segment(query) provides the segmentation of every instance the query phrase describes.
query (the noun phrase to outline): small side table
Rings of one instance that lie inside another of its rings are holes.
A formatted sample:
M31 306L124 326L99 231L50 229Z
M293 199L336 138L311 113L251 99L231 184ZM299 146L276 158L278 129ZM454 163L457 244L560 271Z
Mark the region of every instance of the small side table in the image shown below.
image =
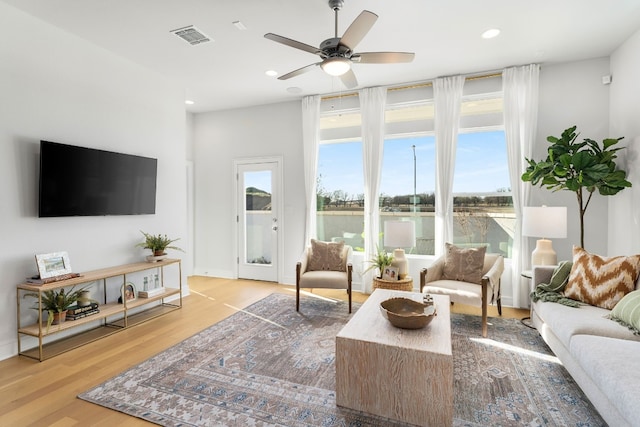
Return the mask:
M373 289L381 289L396 290L412 292L413 290L413 281L412 277L408 276L403 279L397 280L385 280L377 278L373 278Z

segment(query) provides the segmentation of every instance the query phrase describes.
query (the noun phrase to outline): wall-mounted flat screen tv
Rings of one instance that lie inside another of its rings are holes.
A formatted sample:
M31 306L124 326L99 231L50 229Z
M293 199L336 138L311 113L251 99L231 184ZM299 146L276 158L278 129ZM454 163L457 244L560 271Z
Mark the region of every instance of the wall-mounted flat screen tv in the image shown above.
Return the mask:
M39 217L127 215L155 214L156 190L157 159L45 141L41 141L39 192Z

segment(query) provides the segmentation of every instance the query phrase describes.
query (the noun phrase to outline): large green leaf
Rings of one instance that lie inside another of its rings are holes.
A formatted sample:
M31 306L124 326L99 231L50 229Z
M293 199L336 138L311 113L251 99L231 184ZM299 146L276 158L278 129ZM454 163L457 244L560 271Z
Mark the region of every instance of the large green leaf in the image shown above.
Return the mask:
M571 161L573 168L577 171L581 171L588 168L596 163L596 159L587 151L580 151L573 155Z
M625 137L620 137L620 138L613 139L615 138L608 138L603 140L603 145L605 150L606 150L610 147L616 144Z

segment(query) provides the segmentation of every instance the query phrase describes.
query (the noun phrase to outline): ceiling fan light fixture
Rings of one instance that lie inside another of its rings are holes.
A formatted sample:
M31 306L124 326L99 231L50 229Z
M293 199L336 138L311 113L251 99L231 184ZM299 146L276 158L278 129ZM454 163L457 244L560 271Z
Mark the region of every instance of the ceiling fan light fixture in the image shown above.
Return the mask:
M350 70L351 66L350 62L347 58L341 57L333 57L325 59L322 63L321 67L323 71L332 76L340 76L346 73Z

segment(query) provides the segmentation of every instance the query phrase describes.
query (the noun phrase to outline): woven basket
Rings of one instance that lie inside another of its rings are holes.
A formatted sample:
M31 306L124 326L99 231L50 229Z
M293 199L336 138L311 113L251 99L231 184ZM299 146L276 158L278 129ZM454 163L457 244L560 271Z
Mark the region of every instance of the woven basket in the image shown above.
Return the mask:
M413 291L413 281L411 277L407 277L401 280L396 280L390 281L377 278L373 278L373 289L378 289L376 288L392 290L409 291L409 292Z

